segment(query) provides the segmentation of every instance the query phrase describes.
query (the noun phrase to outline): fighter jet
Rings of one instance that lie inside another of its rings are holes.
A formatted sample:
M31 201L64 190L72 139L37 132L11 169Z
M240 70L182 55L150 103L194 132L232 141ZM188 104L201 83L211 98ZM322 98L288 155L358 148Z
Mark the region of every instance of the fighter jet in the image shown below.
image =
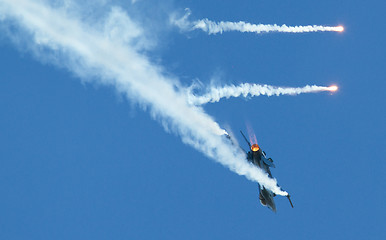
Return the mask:
M270 178L273 178L270 169L270 167L275 168L275 166L272 159L271 158L267 158L265 153L260 147L257 143L251 144L247 139L243 133L244 132L240 131L245 140L248 144L250 149L248 152L245 151L247 155L247 160L267 173ZM260 203L264 206L266 206L273 211L276 212L276 206L273 198L276 196L271 190L267 189L259 184L259 197ZM287 197L293 209L293 205L289 195L287 195Z

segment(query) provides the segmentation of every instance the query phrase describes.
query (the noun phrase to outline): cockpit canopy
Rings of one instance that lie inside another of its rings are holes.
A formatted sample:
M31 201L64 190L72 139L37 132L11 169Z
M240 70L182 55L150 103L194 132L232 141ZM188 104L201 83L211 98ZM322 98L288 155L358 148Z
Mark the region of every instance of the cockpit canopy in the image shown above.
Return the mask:
M267 204L264 198L261 193L260 191L259 197L260 203L264 206L268 205Z

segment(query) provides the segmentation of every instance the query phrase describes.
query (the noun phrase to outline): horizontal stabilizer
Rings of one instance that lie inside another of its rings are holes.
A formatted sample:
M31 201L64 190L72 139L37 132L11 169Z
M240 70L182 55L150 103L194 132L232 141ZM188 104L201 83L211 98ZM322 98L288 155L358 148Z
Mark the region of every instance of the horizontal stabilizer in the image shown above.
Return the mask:
M271 158L267 159L264 157L262 159L265 164L270 167L275 168L275 164L273 164L273 162Z

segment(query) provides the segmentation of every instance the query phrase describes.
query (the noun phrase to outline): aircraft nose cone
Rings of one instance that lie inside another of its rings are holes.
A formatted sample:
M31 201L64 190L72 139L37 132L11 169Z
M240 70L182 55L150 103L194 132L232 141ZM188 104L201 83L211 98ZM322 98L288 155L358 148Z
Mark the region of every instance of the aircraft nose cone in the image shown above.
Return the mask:
M276 213L276 206L274 205L271 209L272 211Z
M276 206L274 202L273 203L273 198L272 201L271 201L267 204L270 209L274 212L276 213Z

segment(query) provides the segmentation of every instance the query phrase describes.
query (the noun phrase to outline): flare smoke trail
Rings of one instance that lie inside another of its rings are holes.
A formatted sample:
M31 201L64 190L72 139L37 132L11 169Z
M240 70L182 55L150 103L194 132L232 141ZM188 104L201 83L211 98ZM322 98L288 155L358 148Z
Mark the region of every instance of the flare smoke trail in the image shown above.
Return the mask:
M196 29L200 29L210 34L214 34L226 32L230 31L249 32L253 33L274 32L297 33L329 31L340 32L344 31L342 26L331 27L327 26L310 25L304 26L288 26L284 24L280 26L276 24L255 24L247 23L242 21L236 22L223 21L219 22L214 22L208 19L205 19L194 22L193 30Z
M264 85L252 84L245 83L238 86L232 85L225 86L219 88L213 87L205 94L201 96L196 96L190 92L187 94L189 103L195 105L202 105L211 102L219 102L221 98L239 97L240 96L246 97L250 96L251 97L263 95L269 96L276 95L276 96L283 95L296 95L304 93L314 93L324 91L336 91L338 86L332 86L328 87L315 85L295 88L287 87L277 87L268 85Z
M180 19L171 18L172 23L176 25L183 30L187 31L191 31L199 29L210 34L214 34L232 31L247 32L255 33L272 32L294 33L317 32L323 32L327 31L332 32L341 32L344 30L343 26L338 26L334 27L328 26L311 25L303 26L288 26L284 24L280 26L276 24L255 24L247 23L243 21L235 22L225 21L215 22L208 19L204 19L192 22L189 22L188 17L191 13L189 9L187 9L187 13Z
M237 173L244 176L250 180L258 182L279 195L287 196L288 193L280 189L275 179L271 179L261 170L248 163L245 154L232 144L222 135L226 132L201 108L188 104L186 100L186 90L181 88L178 80L167 77L162 73L162 68L151 63L145 55L141 54L136 39L143 37L143 29L133 22L124 11L116 7L112 9L107 21L99 26L97 22L93 21L92 25L87 23L84 17L76 17L74 12L79 13L83 9L75 9L72 13L66 8L57 7L57 0L53 8L47 1L35 0L0 0L0 22L2 27L9 25L12 29L11 36L16 42L25 41L28 48L36 54L39 59L44 58L51 54L57 59L60 66L64 66L85 80L93 79L96 83L108 86L112 86L130 100L140 103L148 109L153 117L162 122L166 129L170 129L181 137L184 143L188 144ZM126 32L133 33L121 39L123 34L116 34L121 26L127 27ZM121 23L116 26L116 22Z

